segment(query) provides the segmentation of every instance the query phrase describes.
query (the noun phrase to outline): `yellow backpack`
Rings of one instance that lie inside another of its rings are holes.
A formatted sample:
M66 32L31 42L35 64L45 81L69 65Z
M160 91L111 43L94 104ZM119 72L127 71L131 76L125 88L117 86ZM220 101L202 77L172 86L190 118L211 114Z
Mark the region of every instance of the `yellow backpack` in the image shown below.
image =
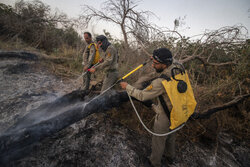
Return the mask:
M194 112L197 103L194 97L193 91L186 71L176 75L172 75L171 79L170 81L164 80L163 79L162 83L168 95L170 100L173 107L170 114L170 120L171 124L170 129L172 130L176 128L187 121L189 118Z
M90 43L92 44L89 44L88 48L88 52L93 44L94 45L96 50L95 57L92 63L92 65L93 65L99 62L100 58L100 54L97 46L95 43Z

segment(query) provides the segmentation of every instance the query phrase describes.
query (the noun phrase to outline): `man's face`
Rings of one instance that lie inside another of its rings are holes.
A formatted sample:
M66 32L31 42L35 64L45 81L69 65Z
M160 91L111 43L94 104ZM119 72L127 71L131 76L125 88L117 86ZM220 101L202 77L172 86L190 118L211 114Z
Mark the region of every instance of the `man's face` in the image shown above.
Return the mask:
M166 65L161 63L156 60L152 58L152 66L156 71L158 73L162 72L166 67Z
M92 40L91 37L88 36L88 34L84 34L84 38L87 44L90 44Z

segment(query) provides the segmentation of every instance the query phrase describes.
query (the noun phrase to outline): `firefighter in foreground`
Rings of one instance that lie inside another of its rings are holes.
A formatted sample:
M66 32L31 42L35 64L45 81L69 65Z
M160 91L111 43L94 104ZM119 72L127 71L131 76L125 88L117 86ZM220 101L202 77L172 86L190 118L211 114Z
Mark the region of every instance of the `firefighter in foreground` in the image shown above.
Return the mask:
M93 73L96 71L104 70L104 75L103 85L101 89L101 92L105 91L107 89L115 83L118 79L118 56L117 51L115 48L108 40L104 35L100 35L96 37L96 41L99 49L100 48L101 48L103 52L102 51L100 62L102 62L99 66L89 69L90 72Z
M99 63L99 51L96 44L92 41L92 37L91 33L87 32L84 32L84 37L85 41L87 44L83 54L83 63L82 61L83 68L83 72L88 72L84 75L83 76L83 90L88 90L89 88L91 76L91 73L87 70L90 68L94 65L98 63Z
M171 103L162 83L162 81L167 79L171 77L171 71L174 67L172 55L170 51L166 48L159 48L161 49L154 50L152 60L152 66L155 70L157 75L152 81L149 86L142 90L137 89L125 82L121 82L120 85L123 89L126 89L129 95L141 101L152 100L153 102L152 107L156 114L153 128L154 132L159 133L165 133L169 132L170 124L170 117L169 111L171 111L172 107ZM145 163L146 163L150 166L158 167L161 166L161 161L165 150L167 164L172 164L175 156L175 143L176 133L169 134L171 135L161 137L155 136L152 137L152 151L150 156Z

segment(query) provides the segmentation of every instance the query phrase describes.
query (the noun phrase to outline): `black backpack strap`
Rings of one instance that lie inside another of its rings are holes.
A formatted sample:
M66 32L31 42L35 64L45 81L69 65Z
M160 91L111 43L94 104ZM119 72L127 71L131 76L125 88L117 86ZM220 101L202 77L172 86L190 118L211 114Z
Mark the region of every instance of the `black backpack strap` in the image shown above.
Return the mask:
M165 113L169 119L170 121L170 112L162 95L160 95L159 98L161 104L163 108ZM164 74L160 74L162 75L158 78L162 78L168 81L172 80L169 78L171 77L169 77Z
M171 69L171 75L174 80L179 81L181 81L175 78L175 74L174 71L178 71L177 72L179 71L182 75L185 74L185 70L177 67L175 67Z
M163 108L165 113L169 119L170 121L170 112L163 97L164 96L160 95L159 98L161 104Z
M155 77L151 79L146 81L142 82L142 85L143 89L147 87L151 84L153 80L157 79L159 77Z
M172 80L171 79L171 78L164 74L161 74L159 78L162 78L168 81Z

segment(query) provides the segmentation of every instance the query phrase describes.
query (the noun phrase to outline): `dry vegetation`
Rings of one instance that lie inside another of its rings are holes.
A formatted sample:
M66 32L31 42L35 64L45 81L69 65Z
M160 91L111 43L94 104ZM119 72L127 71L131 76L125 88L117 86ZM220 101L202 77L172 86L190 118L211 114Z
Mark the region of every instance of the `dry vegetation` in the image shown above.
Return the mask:
M115 40L108 32L104 32L111 42L117 47L119 53L120 77L148 59L148 55L144 52L152 53L155 48L164 47L168 47L173 53L176 60L183 63L188 71L198 105L195 112L204 112L216 106L221 106L237 98L245 95L249 95L250 75L250 64L249 60L250 52L250 42L247 38L247 31L244 26L238 25L231 27L224 27L218 30L207 32L194 38L182 36L178 31L177 26L173 31L161 29L152 32L152 28L156 29L156 27L147 27L144 32L151 35L144 37L143 32L131 31L133 27L141 25L138 21L130 26L129 31L124 30L125 36L128 32L134 35L123 37L131 42ZM45 5L39 1L35 1L31 3L21 1L16 3L16 7L11 7L0 3L0 50L35 50L41 52L46 53L50 59L48 66L57 74L63 77L71 78L75 78L81 74L82 51L84 44L79 36L74 29L74 24L63 14L55 13L51 14L50 7ZM234 133L237 137L241 138L250 139L250 112L250 102L248 96L230 107L215 114L209 120L191 121L188 123L187 134L190 128L194 126L196 130L194 136L201 134L207 129L206 124L212 124L216 121L219 127ZM142 128L133 112L121 107L118 113L116 108L108 113L114 118L118 118L121 123L142 132ZM138 107L144 120L148 122L148 126L152 121L153 114L149 110L137 103ZM128 79L128 82L133 83L138 77L151 71L150 64L143 69L137 72ZM91 7L85 5L86 9L94 11ZM130 6L124 5L128 10ZM135 4L130 8L134 9ZM148 23L143 22L145 26ZM59 24L61 28L57 28ZM119 2L126 2L122 0Z

